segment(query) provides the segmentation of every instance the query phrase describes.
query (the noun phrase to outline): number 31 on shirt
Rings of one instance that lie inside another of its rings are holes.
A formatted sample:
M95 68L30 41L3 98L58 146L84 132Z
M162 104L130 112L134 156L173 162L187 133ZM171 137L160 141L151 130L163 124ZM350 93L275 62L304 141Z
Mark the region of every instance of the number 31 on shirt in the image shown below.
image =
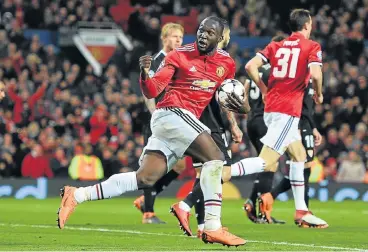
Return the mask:
M276 53L275 56L277 60L278 58L277 64L273 69L273 76L277 78L285 78L286 76L289 78L295 78L297 69L299 55L300 53L300 48L279 48Z

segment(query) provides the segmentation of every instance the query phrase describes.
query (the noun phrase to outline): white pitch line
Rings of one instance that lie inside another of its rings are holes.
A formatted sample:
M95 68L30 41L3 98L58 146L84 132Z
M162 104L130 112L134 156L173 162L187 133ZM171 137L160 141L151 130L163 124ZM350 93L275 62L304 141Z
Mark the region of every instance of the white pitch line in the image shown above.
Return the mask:
M88 231L103 232L120 233L137 234L144 235L167 236L176 237L180 237L184 238L184 235L178 235L167 233L160 233L144 232L132 230L122 230L102 228L95 228L73 227L64 227L68 230ZM268 241L251 240L247 240L247 242L254 243L259 243L277 245L282 245L302 247L316 248L325 249L337 250L354 251L368 251L368 250L364 249L352 248L343 247L329 246L324 246L312 244L303 244L286 242ZM0 223L0 226L19 227L45 228L57 229L57 227L46 225L38 225L16 224ZM196 238L195 236L191 237L186 238Z

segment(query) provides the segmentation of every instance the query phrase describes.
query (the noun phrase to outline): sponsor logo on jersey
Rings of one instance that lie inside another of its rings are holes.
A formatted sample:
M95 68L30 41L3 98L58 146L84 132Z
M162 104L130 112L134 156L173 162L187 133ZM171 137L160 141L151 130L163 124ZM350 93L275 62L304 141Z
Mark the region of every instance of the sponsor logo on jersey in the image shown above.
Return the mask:
M222 77L224 75L225 71L224 67L220 66L218 68L217 66L216 73L218 77Z
M216 82L213 82L209 80L197 80L193 82L193 86L194 85L203 89L215 88L214 87L216 86Z

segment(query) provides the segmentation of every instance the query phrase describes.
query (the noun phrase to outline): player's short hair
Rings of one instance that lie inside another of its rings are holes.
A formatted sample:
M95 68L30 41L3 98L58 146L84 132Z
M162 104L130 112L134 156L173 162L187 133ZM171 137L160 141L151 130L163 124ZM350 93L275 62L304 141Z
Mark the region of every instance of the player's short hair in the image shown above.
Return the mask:
M180 30L184 35L184 27L181 25L177 23L174 23L171 22L167 23L162 27L161 32L161 39L166 38L169 34L171 30Z
M305 9L295 9L290 13L289 20L289 26L292 32L294 32L301 31L306 23L310 22L311 16L309 11Z
M272 37L271 41L275 42L279 42L287 38L285 37L287 36L281 35L277 35L273 37Z
M230 27L228 21L224 19L222 19L223 27L224 25L223 32L230 30Z
M211 16L205 19L207 19L212 20L218 23L220 30L221 34L223 34L225 25L224 24L223 19L216 16Z

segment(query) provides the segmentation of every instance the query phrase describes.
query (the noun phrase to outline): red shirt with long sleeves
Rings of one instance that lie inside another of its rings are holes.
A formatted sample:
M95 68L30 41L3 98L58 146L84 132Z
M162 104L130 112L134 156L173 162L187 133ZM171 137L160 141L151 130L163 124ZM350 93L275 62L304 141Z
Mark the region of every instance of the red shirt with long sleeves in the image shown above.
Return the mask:
M41 156L42 157L33 157L31 153L27 154L23 160L22 164L21 171L23 177L30 177L36 179L36 178L45 177L51 178L54 176L49 164L49 160L45 157Z
M91 117L89 122L90 124L90 133L91 143L94 145L98 142L99 138L105 134L108 126L108 122L104 118L100 118L100 119L95 115Z
M153 77L145 80L140 79L140 83L143 94L148 98L156 98L165 88L165 94L161 101L156 106L156 108L174 107L188 110L198 118L200 117L204 109L210 102L215 91L225 79L234 79L236 69L234 61L228 53L218 48L212 55L203 55L199 52L195 43L180 47L168 53L159 69Z
M20 123L22 122L23 104L23 100L21 96L17 95L15 91L13 86L11 86L8 91L8 94L10 98L14 102L13 117L13 121L16 123ZM34 107L38 100L39 100L44 96L46 89L46 87L42 86L32 95L31 95L27 102L28 102L29 109L31 110L31 116L30 118L31 122L34 118L34 114L33 111Z

